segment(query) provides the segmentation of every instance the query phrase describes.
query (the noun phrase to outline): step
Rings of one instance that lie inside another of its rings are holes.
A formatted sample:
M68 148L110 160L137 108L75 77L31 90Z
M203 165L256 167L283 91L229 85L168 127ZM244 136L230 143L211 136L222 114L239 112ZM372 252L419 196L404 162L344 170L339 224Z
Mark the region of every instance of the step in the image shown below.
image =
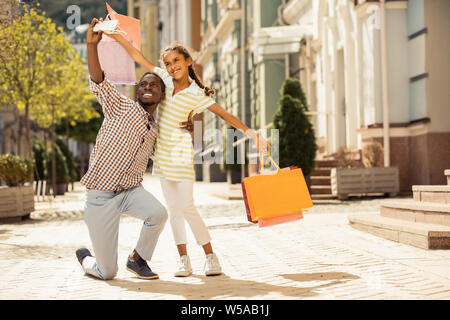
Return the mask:
M330 176L331 174L331 169L329 168L316 168L310 175L311 177L316 176Z
M338 161L336 160L316 160L316 167L319 168L328 168L337 167L338 165Z
M314 176L312 177L311 178L311 185L322 185L331 186L331 178L328 176Z
M384 217L377 213L364 213L362 214L353 214L348 216L349 223L353 228L390 240L417 247L424 249L450 249L450 227L446 226L422 223L401 220Z
M450 227L450 205L427 202L418 202L410 199L408 200L400 200L385 202L380 205L380 212L381 216L406 221L441 225Z
M450 185L413 185L412 188L413 193L413 197L415 201L424 202L428 202L446 204L450 204Z
M446 169L444 172L444 174L447 178L447 185L450 185L450 169Z
M331 186L324 186L318 185L320 186L311 185L311 194L327 194L331 195L332 194L331 190Z
M331 194L311 194L311 199L314 200L323 200L336 199L336 196L335 196Z

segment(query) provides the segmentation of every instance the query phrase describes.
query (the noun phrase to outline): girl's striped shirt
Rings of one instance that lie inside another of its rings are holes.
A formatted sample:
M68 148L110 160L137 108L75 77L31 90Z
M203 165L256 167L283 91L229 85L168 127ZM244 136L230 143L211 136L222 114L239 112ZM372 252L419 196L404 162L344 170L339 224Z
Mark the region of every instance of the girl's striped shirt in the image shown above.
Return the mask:
M153 165L153 174L161 176L169 180L184 181L195 181L193 161L194 155L192 141L190 133L185 130L180 129L180 122L187 121L189 113L194 109L194 114L200 113L215 103L215 100L205 95L204 90L199 87L196 82L190 79L191 83L189 87L184 89L173 95L174 88L173 79L166 70L156 67L153 71L162 78L166 86L166 99L160 103L157 109L157 121L159 125L159 131L156 144L155 157Z

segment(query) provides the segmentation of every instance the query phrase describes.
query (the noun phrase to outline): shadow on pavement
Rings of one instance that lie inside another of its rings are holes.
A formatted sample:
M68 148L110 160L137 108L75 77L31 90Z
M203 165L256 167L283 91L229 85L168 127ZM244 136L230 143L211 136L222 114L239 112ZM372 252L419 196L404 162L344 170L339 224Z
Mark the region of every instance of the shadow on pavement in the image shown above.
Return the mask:
M284 285L275 285L248 280L233 279L225 275L210 277L196 275L190 276L202 280L202 283L186 283L178 281L157 280L147 281L144 280L139 282L119 279L112 280L106 282L111 286L123 288L129 291L142 292L178 296L182 296L187 299L197 299L202 300L218 298L245 298L260 297L275 292L287 298L309 298L319 295L319 293L314 291L360 278L352 274L337 272L325 272L323 273L299 274L285 274L279 275L284 278L295 282L318 281L326 281L326 283L317 286L301 287L299 283L291 283Z

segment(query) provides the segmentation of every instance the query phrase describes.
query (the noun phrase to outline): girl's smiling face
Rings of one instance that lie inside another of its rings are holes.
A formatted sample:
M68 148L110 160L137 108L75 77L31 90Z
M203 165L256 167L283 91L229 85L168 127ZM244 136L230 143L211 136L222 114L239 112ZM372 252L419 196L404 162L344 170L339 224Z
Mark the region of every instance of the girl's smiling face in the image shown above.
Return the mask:
M179 80L185 77L187 78L189 74L188 68L192 64L192 60L190 57L186 59L184 55L175 50L170 50L165 53L163 57L163 62L170 76L172 76L175 80Z

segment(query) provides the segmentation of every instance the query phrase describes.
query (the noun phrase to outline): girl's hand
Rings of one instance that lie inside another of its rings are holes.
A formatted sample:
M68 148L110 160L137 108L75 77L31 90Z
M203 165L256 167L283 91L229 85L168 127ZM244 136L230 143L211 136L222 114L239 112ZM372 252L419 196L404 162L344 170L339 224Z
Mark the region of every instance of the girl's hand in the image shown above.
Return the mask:
M267 140L260 135L255 131L252 129L248 129L245 133L247 136L255 141L258 152L262 152L265 154L267 154L268 149L271 147Z
M95 18L92 19L92 20L89 28L86 35L86 44L88 45L90 44L97 45L100 41L102 37L103 32L99 31L100 32L95 32L93 31L94 27L97 23L103 20L104 19L99 20Z

